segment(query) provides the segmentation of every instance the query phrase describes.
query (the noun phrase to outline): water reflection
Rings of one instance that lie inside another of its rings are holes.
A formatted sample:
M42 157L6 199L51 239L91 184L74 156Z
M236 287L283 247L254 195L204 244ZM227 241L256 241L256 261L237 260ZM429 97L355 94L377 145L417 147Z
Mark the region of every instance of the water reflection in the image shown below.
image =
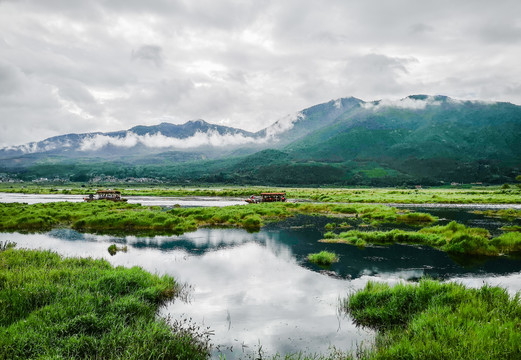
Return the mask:
M356 328L350 320L338 314L338 299L344 297L349 286L346 280L327 276L299 265L299 258L288 244L280 241L278 232L270 231L253 234L241 230L227 229L201 229L196 232L180 236L137 237L133 236L117 237L106 235L81 234L71 230L56 230L46 234L36 234L0 233L0 242L8 239L17 242L19 247L54 249L67 256L82 256L103 257L115 265L133 266L138 265L152 272L171 275L181 282L188 282L193 288L189 302L177 301L162 310L164 314L170 314L175 318L191 318L199 324L211 327L215 332L214 342L229 360L239 353L252 351L260 343L266 351L283 353L305 350L311 352L327 352L330 345L347 351L356 348L356 344L373 337L371 332ZM107 251L108 244L115 242L125 244L129 247L128 253L118 253L112 258Z

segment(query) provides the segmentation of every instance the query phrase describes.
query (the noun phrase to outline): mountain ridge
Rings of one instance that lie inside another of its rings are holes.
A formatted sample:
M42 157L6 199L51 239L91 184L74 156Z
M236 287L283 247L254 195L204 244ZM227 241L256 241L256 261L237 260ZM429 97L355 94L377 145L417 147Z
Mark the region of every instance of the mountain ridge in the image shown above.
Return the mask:
M111 133L94 133L83 136L83 153L94 156L95 160L84 158L84 162L115 161L126 171L106 170L119 176L135 173L134 164L147 167L139 172L179 182L190 181L271 184L327 184L350 185L354 184L385 185L408 183L432 183L471 181L497 183L514 179L521 171L521 148L516 135L521 133L521 107L507 102L492 102L453 99L447 96L418 94L395 100L384 99L368 102L352 97L342 98L315 105L278 120L271 125L255 133L208 123L200 119L177 125L166 123L150 126L136 126L130 129ZM30 158L24 169L44 168L46 164L60 164L65 156L70 163L75 159L62 153L49 153L47 158L36 153L18 156L18 165ZM63 142L81 139L81 134L63 135ZM15 165L4 158L0 163L5 169ZM86 166L85 174L95 173Z

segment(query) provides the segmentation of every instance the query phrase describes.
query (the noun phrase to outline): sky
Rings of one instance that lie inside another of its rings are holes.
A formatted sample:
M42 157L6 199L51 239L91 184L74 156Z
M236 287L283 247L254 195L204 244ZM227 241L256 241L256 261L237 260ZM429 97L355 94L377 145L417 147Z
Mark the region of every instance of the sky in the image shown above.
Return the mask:
M152 125L164 122L179 124L195 119L203 119L207 122L257 131L284 117L316 104L343 97L353 96L367 101L402 98L412 94L445 95L459 99L506 101L521 105L521 0L495 0L424 1L412 0L185 0L97 0L81 1L59 0L0 0L0 147L23 144L67 133L124 130L136 125Z

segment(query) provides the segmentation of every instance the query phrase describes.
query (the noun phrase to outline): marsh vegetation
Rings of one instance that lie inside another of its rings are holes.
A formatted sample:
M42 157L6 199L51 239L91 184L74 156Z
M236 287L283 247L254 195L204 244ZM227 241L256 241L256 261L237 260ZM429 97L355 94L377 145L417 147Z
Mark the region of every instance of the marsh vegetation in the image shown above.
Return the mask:
M421 359L518 359L521 352L521 332L519 328L521 321L521 301L519 293L512 298L504 288L486 286L479 289L471 289L456 283L442 283L431 280L423 280L418 284L398 284L393 287L382 283L368 282L364 289L350 295L344 302L344 308L353 318L357 324L375 329L379 332L374 348L364 354L363 358L372 359L394 359L398 358Z
M226 226L239 227L254 231L259 230L266 222L277 221L299 214L350 217L360 217L368 221L383 222L433 222L435 218L428 214L409 213L405 210L379 205L353 204L281 203L272 203L219 207L176 208L168 209L156 206L142 206L138 204L118 203L100 201L92 203L77 203L63 202L27 205L18 203L0 204L0 231L44 231L59 227L68 227L79 230L101 232L105 231L152 232L166 232L178 234L195 230L199 227L210 226Z
M308 255L307 257L308 261L309 261L318 265L327 266L331 265L333 263L338 261L338 257L335 253L327 251L321 251L318 253L313 253Z
M123 196L169 196L173 197L192 196L225 197L245 197L262 192L285 192L288 199L310 200L320 202L373 203L409 203L422 204L435 203L458 204L521 204L521 188L503 189L498 186L482 187L450 187L417 189L383 188L305 188L283 187L237 186L209 186L189 187L179 186L173 187L118 184L81 186L77 183L54 185L16 184L9 183L0 185L0 192L22 193L29 194L47 194L84 195L110 187L122 191Z
M139 268L112 267L107 261L87 258L64 258L50 251L24 250L2 245L0 256L0 359L60 358L153 359L204 359L208 357L209 351L207 339L166 319L158 319L156 315L159 307L173 299L181 288L171 276L152 275Z
M515 232L504 233L499 236L492 239L488 230L480 228L467 227L454 221L446 225L441 225L423 228L417 231L410 231L395 229L388 231L365 231L353 230L337 234L331 231L324 233L324 239L320 242L331 243L344 243L362 247L371 244L388 245L397 243L402 244L415 244L426 245L451 253L494 256L521 252L521 233Z

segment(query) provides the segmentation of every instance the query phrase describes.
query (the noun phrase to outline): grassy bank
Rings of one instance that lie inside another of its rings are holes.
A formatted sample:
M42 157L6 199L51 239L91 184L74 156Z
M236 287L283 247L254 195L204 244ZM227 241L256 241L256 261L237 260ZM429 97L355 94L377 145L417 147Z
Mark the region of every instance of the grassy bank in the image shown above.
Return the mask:
M322 202L378 203L419 203L478 204L488 203L493 204L500 204L521 203L521 188L503 189L496 187L447 188L411 189L383 188L295 188L273 187L242 187L238 186L232 187L225 186L221 187L180 187L152 186L120 184L112 184L104 186L88 185L84 187L74 183L63 185L45 185L10 183L0 184L0 192L40 194L72 194L83 195L94 192L99 189L113 188L121 191L126 196L136 195L145 196L216 196L229 197L245 197L262 192L277 191L286 192L288 199L307 199Z
M195 230L199 227L206 226L235 226L257 231L266 221L275 221L299 214L351 217L359 216L370 221L395 221L403 217L407 218L407 211L380 205L351 204L281 203L271 203L222 207L174 208L169 210L159 207L142 206L137 204L117 203L106 201L88 203L73 203L67 202L36 204L31 205L16 203L4 204L0 203L0 231L43 231L58 227L69 227L83 231L126 231L137 232L141 231L164 232L179 234Z
M152 275L139 268L112 267L107 261L75 258L63 258L55 253L47 251L19 250L10 248L0 252L0 359L87 359L208 359L208 344L189 331L165 320L159 320L156 316L159 307L174 297L179 287L172 277Z
M495 256L502 254L507 254L521 252L521 233L517 232L513 232L505 233L491 240L489 232L485 229L468 227L453 221L444 226L437 226L427 227L417 231L407 231L395 229L390 231L368 231L366 232L355 230L340 233L328 232L324 235L325 239L321 240L322 242L333 243L344 243L362 247L369 243L373 244L388 245L397 243L404 244L419 244L426 245L451 253Z
M511 298L503 288L485 286L480 289L470 289L455 283L443 284L435 281L423 280L418 285L400 284L390 287L385 284L369 282L364 289L348 297L344 303L344 307L358 325L365 326L378 330L376 345L364 358L373 359L519 359L521 355L521 303L519 294Z

